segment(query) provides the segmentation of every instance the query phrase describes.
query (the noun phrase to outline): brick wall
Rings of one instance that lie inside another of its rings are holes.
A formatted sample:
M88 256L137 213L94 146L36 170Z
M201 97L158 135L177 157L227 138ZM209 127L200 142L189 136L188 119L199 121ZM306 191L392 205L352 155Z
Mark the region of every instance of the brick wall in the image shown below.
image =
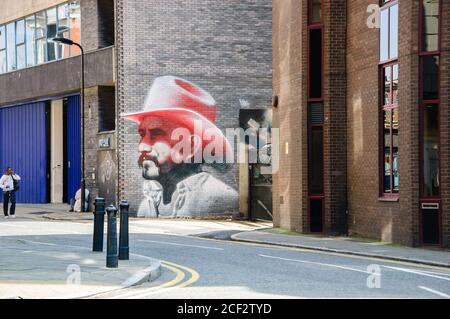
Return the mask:
M89 87L85 91L85 172L86 186L91 193L91 205L97 196L105 198L112 202L115 197L115 194L106 194L99 190L99 167L101 166L104 156L99 153L99 117L104 116L103 114L99 112L99 106L110 105L110 110L114 117L114 102L115 94L113 87L103 86ZM115 149L114 141L111 141L111 150L113 155L110 160L115 161L114 147ZM108 188L108 193L110 189L115 189L115 185ZM113 183L115 180L115 175L113 178ZM106 109L106 107L101 107L102 109Z
M248 101L250 108L269 107L271 106L271 1L267 0L224 1L212 0L188 1L163 0L153 1L127 1L117 0L117 19L118 105L120 113L134 112L142 110L146 94L154 79L162 75L176 75L198 84L213 96L218 106L218 126L222 129L229 127L238 127L238 118L241 98ZM119 148L120 196L130 201L131 210L135 210L143 198L142 191L143 178L137 165L138 157L137 149L139 140L136 124L119 120ZM227 174L218 177L236 189L238 184L237 165ZM234 208L238 210L237 200Z
M273 94L279 96L279 106L274 110L273 119L275 127L280 129L280 154L279 171L273 177L273 194L274 226L299 231L307 231L307 197L308 193L307 176L307 128L306 121L307 113L306 109L307 83L306 77L307 49L307 32L305 23L307 16L306 1L284 0L273 0Z
M379 175L380 159L379 155L380 147L379 129L380 131L379 70L378 64L379 60L379 29L369 29L366 24L368 16L366 9L374 1L348 1L348 13L347 70L348 84L347 90L348 108L348 176L349 230L350 234L368 237L410 245L416 245L418 238L419 151L418 144L419 128L418 89L419 84L418 71L418 2L399 0L399 122L399 202L393 202L380 200L380 179Z
M347 140L346 74L346 46L347 0L335 0L333 1L325 1L324 12L324 114L325 118L324 135L325 211L325 232L331 234L342 234L347 232L347 220L346 216L347 206L347 150L345 141Z
M450 161L447 160L450 158L450 2L444 0L442 3L442 20L441 39L442 43L441 64L441 93L441 103L440 107L441 117L441 169L442 208L442 215L443 245L446 247L450 247Z
M81 31L82 33L81 38L83 47L85 51L89 51L109 46L114 45L114 28L115 24L114 17L114 0L81 0L81 20L82 26Z

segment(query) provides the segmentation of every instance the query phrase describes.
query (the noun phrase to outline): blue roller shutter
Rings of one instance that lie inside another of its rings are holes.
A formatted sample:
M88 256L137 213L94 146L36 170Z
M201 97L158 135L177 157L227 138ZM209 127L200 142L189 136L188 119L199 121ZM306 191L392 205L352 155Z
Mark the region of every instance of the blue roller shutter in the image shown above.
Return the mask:
M81 180L81 125L80 120L81 114L80 95L68 97L67 110L67 177L68 175L67 188L68 200L75 197L76 191L80 188Z
M7 166L11 166L22 178L20 190L16 194L18 203L47 203L47 147L45 102L39 102L3 108L0 109L0 168L2 173Z

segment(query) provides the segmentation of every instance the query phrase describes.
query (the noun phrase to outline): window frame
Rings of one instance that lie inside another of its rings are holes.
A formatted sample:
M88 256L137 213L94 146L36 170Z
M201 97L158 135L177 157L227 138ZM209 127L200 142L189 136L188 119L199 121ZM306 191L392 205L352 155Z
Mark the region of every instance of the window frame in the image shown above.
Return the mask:
M5 62L4 68L5 66L5 70L3 73L1 69L0 70L0 74L6 73L7 71L7 54L6 50L7 46L6 31L6 24L2 24L4 25L0 25L0 29L1 27L4 31L4 37L5 45L3 49L0 48L0 53L4 53L5 58L4 62Z
M424 164L425 162L423 149L424 145L424 116L425 108L430 105L434 105L437 107L438 119L437 127L438 141L438 169L439 173L438 177L443 176L441 175L442 161L441 152L442 154L441 116L441 75L442 71L441 69L442 61L441 57L442 39L442 0L438 0L439 4L438 17L439 15L438 38L438 51L423 51L423 26L424 22L422 0L420 0L419 19L419 95L419 122L420 120L419 129L419 154L420 172L419 176L420 180L419 184L421 202L431 200L440 201L442 194L442 186L440 183L437 195L429 196L423 195L425 194L424 187ZM424 99L424 60L429 57L439 57L439 65L437 71L437 99Z
M379 87L381 88L380 93L379 122L379 134L380 148L379 155L380 197L382 198L394 200L398 199L400 190L394 192L394 180L395 176L393 168L394 156L394 142L393 144L394 136L393 132L394 130L394 110L399 111L398 99L394 103L394 81L393 70L396 65L399 70L398 61L394 61L384 64L380 68L380 82ZM385 112L391 111L390 128L390 171L390 191L386 193L385 182L385 131ZM385 81L384 76L386 68L390 68L391 75L390 88L390 103L386 104L385 101ZM399 164L397 158L397 170Z
M380 24L379 41L378 45L379 50L378 55L379 65L383 65L388 64L394 62L398 60L398 43L397 46L397 56L393 58L391 56L391 27L390 8L396 5L397 5L398 13L397 20L398 18L397 27L399 24L399 17L400 9L398 0L388 0L388 2L382 4L382 0L380 2L380 15L380 23L381 21L381 12L385 10L388 10L388 45L387 43L388 51L388 58L385 60L381 60L381 46L382 42L381 35L381 26ZM398 41L398 34L399 34L397 29L397 43Z
M67 33L69 38L72 38L71 32L72 22L72 18L70 14L70 6L75 3L80 3L80 0L69 0L27 15L11 21L6 22L0 25L5 31L5 48L0 50L0 52L4 52L6 59L5 71L0 70L0 75L16 71L64 59L74 57L80 54L68 47L68 54L67 58L62 55L58 58L58 52L56 52L56 56L54 60L48 61L48 52L47 20L47 11L54 9L56 10L56 34L60 33L59 18L59 8L67 5L68 10ZM10 24L14 24L14 48L15 68L11 70L8 69L9 54L8 53L8 43L7 26ZM28 56L29 52L28 47L28 40L26 22L32 16L34 20L33 41L33 46L34 60L32 65L28 65ZM25 66L20 68L17 67L17 62L18 52L17 48L23 44L25 48ZM44 22L44 29L43 36L39 37L36 29L37 23L37 14L43 14ZM17 25L19 21L24 21L24 42L19 44L17 41ZM38 63L38 42L43 41L45 42L44 49L44 61ZM58 44L54 43L56 47Z

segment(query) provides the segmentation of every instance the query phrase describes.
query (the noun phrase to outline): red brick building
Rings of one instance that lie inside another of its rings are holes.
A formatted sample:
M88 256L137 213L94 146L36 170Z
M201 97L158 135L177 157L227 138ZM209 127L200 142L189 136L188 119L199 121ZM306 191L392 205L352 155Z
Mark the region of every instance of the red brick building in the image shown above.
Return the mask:
M302 232L321 232L327 234L346 234L366 237L413 246L432 245L450 246L450 165L449 161L450 143L450 2L439 0L304 0L273 0L273 77L274 95L278 97L279 104L274 110L274 127L280 127L280 170L274 175L274 225Z

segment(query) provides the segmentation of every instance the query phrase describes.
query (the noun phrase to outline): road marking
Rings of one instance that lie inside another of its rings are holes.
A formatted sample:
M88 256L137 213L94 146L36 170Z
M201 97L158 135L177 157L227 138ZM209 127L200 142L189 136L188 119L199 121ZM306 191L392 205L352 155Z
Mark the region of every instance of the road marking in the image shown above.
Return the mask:
M184 270L190 273L191 275L190 279L179 285L177 286L180 288L188 286L196 282L200 278L200 274L199 276L198 272L191 268L179 265L166 261L162 261L163 264L175 266Z
M176 274L175 278L169 281L158 286L152 287L143 291L134 291L112 296L108 299L139 299L147 297L151 295L164 292L168 292L175 289L185 287L190 285L196 282L200 277L198 273L193 269L170 262L166 261L161 261L162 267L166 268L172 271ZM185 272L190 273L190 278L186 281L183 282L184 278L186 277Z
M170 242L161 241L145 240L138 240L136 241L143 242L153 243L170 245L179 246L188 247L204 249L217 250L223 251L225 249L221 248L207 246L193 245L186 244L182 244Z
M386 266L382 266L389 269L390 269L411 273L424 276L430 277L443 280L450 281L450 278L439 276L415 270L403 268L398 267Z
M448 295L444 293L438 291L424 286L418 286L418 288L440 296L445 298L450 299L450 295Z
M312 264L317 265L331 267L346 270L358 272L366 274L372 274L366 271L354 268L343 266L333 264L329 264L316 262L301 260L285 258L272 256L259 254L260 257L275 259L287 261L297 262L301 263Z
M42 242L36 241L26 240L22 240L20 241L27 242L33 244L43 245L48 246L58 246L57 244Z

